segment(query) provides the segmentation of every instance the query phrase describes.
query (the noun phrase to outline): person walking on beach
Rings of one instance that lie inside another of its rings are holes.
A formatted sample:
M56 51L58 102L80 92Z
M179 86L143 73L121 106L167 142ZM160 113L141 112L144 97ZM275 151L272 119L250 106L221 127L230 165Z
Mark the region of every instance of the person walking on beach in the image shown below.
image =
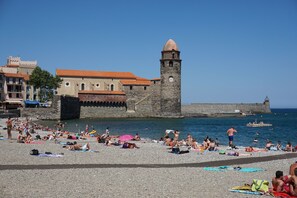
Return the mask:
M12 137L11 131L12 129L13 124L13 120L9 117L7 121L6 120L7 128L8 139L11 139Z
M229 140L229 146L232 147L233 147L233 141L234 133L237 132L234 128L235 127L231 127L231 128L227 130L227 132Z

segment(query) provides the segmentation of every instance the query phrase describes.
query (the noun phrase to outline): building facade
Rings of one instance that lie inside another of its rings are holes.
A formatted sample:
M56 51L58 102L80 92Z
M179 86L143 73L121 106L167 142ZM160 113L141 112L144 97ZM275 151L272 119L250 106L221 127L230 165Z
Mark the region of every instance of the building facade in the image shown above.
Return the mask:
M16 108L24 105L24 100L38 100L38 92L33 86L29 85L29 77L37 65L37 61L22 61L20 57L15 57L9 56L7 60L7 64L0 67L0 100L2 107L7 108Z
M61 87L57 89L57 95L65 95L79 98L81 110L81 117L154 117L158 116L165 117L181 117L181 64L180 53L176 44L171 38L165 44L161 53L160 66L160 74L161 78L148 79L137 76L130 72L107 72L76 70L67 70L57 69L55 74L63 80Z

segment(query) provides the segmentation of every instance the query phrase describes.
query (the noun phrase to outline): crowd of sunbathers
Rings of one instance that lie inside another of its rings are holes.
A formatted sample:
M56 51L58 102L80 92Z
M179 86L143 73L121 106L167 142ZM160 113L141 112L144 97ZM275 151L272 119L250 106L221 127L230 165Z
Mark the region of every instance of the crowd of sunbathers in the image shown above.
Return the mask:
M218 150L219 142L217 138L215 139L209 138L207 135L206 137L202 143L203 144L199 144L195 138L193 138L191 134L187 134L187 135L186 139L179 140L179 136L180 132L177 130L166 130L165 133L164 137L161 137L159 141L160 142L165 144L165 145L170 147L173 148L179 147L186 146L190 149L192 149L197 150L202 152L207 150L210 151L214 151ZM174 134L173 135L173 137L170 137L170 133Z
M95 137L98 143L103 143L107 146L122 146L122 148L140 148L134 143L125 141L121 141L118 136L113 136L109 134L109 128L106 128L105 132L101 135L93 129L90 133L86 124L86 130L79 133L71 133L64 130L64 124L60 122L54 127L57 129L52 129L46 126L39 125L33 122L31 119L27 118L24 120L17 119L9 119L10 123L12 123L12 129L18 131L17 143L25 143L29 144L39 140L42 141L49 141L53 140L55 143L59 143L62 138L69 140L86 140L91 137ZM68 144L62 147L72 150L90 150L90 144L88 143L83 145L79 144L76 141L72 142L67 142ZM42 137L41 137L37 130L52 132ZM136 135L131 140L137 141L141 140L140 136L137 132ZM34 134L34 138L32 134Z
M288 194L292 196L297 196L297 160L295 163L291 165L289 170L289 174L284 176L283 173L284 172L279 170L277 171L276 172L275 177L272 178L272 184L273 188L272 191L281 192L287 193Z
M295 152L296 150L295 146L294 148L290 141L288 142L287 142L286 146L282 146L281 142L279 140L276 145L271 142L273 141L267 140L266 142L265 149L267 150L276 151L280 151Z

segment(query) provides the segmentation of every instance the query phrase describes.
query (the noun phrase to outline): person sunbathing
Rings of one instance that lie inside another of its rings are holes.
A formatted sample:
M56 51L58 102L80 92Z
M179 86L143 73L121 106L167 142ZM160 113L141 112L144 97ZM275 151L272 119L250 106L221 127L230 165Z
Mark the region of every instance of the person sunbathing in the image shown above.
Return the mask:
M122 147L123 148L127 148L131 149L136 148L140 148L134 143L124 142L124 143Z
M83 145L75 143L76 144L65 146L62 147L65 148L69 150L79 150L86 151L90 150L90 146L89 143L87 143Z
M297 160L296 162L290 165L289 174L292 176L294 176L295 173L294 172L297 168Z
M214 140L210 139L210 141L208 149L210 151L216 151L217 150Z
M270 150L271 150L271 147L275 145L271 142L273 141L268 140L270 141L267 141L265 148L265 149Z
M290 191L290 195L295 196L297 196L297 168L295 168L294 171L294 175L291 176Z
M289 184L290 178L289 180L290 176L283 176L283 171L276 171L275 175L276 176L272 178L272 182L273 190L277 192L282 192L289 193L290 191Z
M293 151L293 147L291 143L292 142L288 142L284 150L284 151L291 152Z
M141 139L139 134L137 132L136 134L132 140L136 141L140 141Z
M25 138L22 134L22 131L19 131L19 134L17 138L17 143L25 143Z

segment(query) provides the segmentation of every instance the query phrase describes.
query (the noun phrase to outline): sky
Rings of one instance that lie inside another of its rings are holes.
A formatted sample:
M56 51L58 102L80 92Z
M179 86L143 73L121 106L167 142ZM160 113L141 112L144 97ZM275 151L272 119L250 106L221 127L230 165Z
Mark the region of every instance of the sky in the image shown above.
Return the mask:
M106 1L100 0L0 0L0 65L5 65L8 56L20 56L23 61L37 60L39 66L55 75L56 69L66 69L131 72L138 76L150 79L160 77L160 61L162 49L168 39L172 39L176 42L181 53L182 65L182 103L262 103L267 95L271 101L271 108L297 108L297 0L211 0L207 1L197 0L182 1L178 0L110 0Z

